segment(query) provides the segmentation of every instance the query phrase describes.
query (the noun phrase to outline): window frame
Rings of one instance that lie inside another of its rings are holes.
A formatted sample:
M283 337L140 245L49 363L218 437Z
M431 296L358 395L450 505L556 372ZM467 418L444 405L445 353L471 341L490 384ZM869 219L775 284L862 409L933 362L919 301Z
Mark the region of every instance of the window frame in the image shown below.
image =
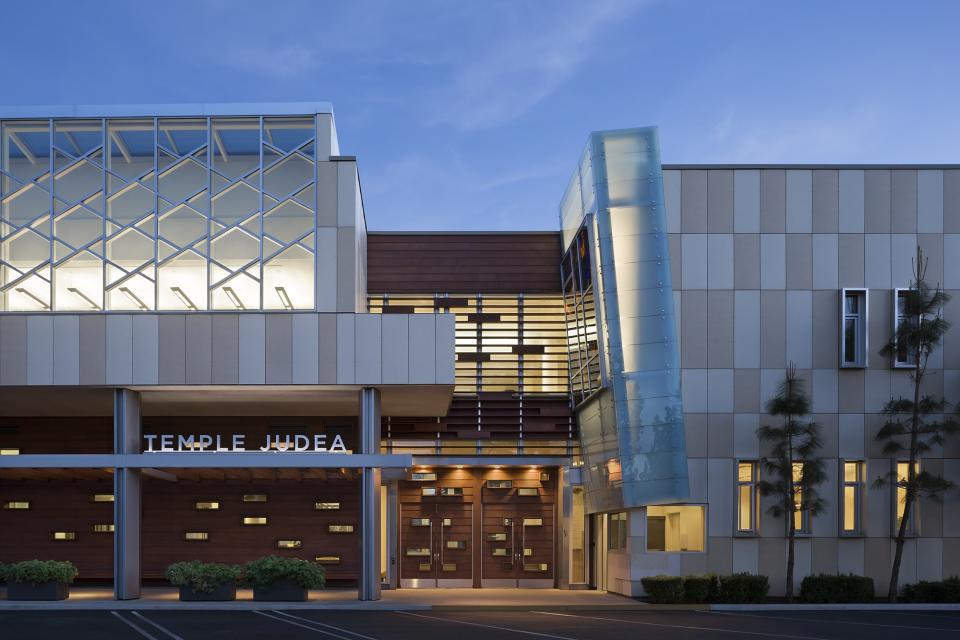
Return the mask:
M842 288L840 292L839 317L839 369L860 369L867 368L869 363L869 290L865 288ZM852 314L848 314L846 310L846 299L850 296L858 297L859 311L855 316L857 323L857 334L856 338L857 357L855 361L850 362L845 359L846 349L846 335L845 326L848 319Z
M898 534L900 516L899 511L900 502L899 497L900 488L898 484L899 480L899 468L900 464L909 465L909 460L893 459L892 463L897 483L892 484L891 489L891 534L894 538ZM921 501L917 498L914 502L905 533L906 538L915 538L920 536L919 526L920 520L919 514L921 505ZM919 474L922 470L922 460L918 459L916 462L916 473Z
M789 517L794 519L794 537L809 537L813 536L813 530L812 515L808 509L794 511ZM802 462L792 462L792 468L795 472L791 477L791 488L793 488L795 495L799 493L802 502L802 489L795 486L796 466L800 465L802 470ZM798 513L800 520L800 527L796 526L796 519ZM787 533L789 532L790 521L785 522Z
M757 486L759 479L759 460L753 459L736 459L734 482L734 502L735 506L734 531L734 537L755 537L759 535L759 518L760 514L759 503L759 493ZM741 516L740 509L741 505L740 496L740 489L745 486L749 486L751 493L751 508L750 521L751 527L747 529L740 529ZM740 481L739 471L742 464L750 464L752 468L751 482Z
M627 540L629 536L629 513L625 510L620 511L607 513L607 551L625 552L627 547ZM617 536L614 536L615 529L613 524L615 522L623 523L616 527Z
M864 525L864 505L865 493L866 461L862 459L854 459L840 458L839 463L839 488L838 503L839 507L838 528L838 536L849 538L861 537L865 536ZM845 497L846 487L854 486L855 491L854 508L854 528L850 530L845 529ZM853 481L846 481L845 468L847 464L857 464L857 479Z
M892 311L892 338L895 339L901 320L901 316L899 312L899 301L901 296L915 290L915 288L910 287L894 288ZM916 365L913 362L901 360L897 349L892 356L891 366L895 369L915 369Z
M709 530L709 503L678 503L647 505L644 511L644 553L659 554L705 554L709 552L709 543L710 539ZM703 519L703 533L702 550L678 550L674 551L653 549L649 548L649 507L696 507L702 509Z

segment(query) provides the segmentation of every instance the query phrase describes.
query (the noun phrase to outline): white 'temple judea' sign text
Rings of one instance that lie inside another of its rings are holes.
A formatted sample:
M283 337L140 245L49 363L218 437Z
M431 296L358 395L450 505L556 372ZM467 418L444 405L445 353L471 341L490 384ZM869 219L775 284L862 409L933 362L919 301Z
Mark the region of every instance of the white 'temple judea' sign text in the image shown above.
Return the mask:
M215 452L246 452L250 451L275 452L348 453L340 434L336 434L328 448L325 434L307 435L267 435L264 446L253 449L246 449L245 434L234 434L230 436L203 434L176 435L172 434L149 434L143 436L146 443L145 452L194 452L198 451Z

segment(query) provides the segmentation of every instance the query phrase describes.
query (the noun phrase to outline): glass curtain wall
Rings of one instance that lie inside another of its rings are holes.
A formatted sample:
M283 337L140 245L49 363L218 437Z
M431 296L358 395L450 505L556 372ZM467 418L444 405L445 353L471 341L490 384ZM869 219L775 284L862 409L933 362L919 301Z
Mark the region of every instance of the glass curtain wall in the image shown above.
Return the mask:
M85 119L0 122L0 311L115 311L283 310L314 309L316 201L315 117Z

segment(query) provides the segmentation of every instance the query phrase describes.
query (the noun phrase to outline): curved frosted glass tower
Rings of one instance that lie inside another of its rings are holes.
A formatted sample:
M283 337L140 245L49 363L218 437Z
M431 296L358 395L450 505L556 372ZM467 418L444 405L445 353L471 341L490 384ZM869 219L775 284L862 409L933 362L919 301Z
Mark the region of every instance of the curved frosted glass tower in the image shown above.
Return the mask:
M580 424L587 509L592 512L682 500L689 495L680 382L680 373L658 139L655 127L593 133L561 204L561 220L567 252L562 266L571 358L571 385Z

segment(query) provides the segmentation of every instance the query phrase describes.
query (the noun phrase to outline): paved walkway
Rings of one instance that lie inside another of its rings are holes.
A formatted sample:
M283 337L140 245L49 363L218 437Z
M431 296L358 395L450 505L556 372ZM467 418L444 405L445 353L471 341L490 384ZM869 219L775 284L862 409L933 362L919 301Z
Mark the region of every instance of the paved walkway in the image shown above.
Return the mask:
M486 609L506 610L511 609L523 610L532 608L552 610L603 609L607 610L642 609L648 605L629 598L603 592L583 590L533 589L418 589L384 590L380 601L360 602L354 589L311 590L309 601L296 603L255 602L250 589L238 589L236 602L179 602L177 589L160 587L145 587L139 600L113 601L111 589L72 585L70 599L58 602L21 602L0 600L0 610L35 610L39 609L88 610L222 610L227 609L250 610L306 609L394 611L441 610L447 611Z

